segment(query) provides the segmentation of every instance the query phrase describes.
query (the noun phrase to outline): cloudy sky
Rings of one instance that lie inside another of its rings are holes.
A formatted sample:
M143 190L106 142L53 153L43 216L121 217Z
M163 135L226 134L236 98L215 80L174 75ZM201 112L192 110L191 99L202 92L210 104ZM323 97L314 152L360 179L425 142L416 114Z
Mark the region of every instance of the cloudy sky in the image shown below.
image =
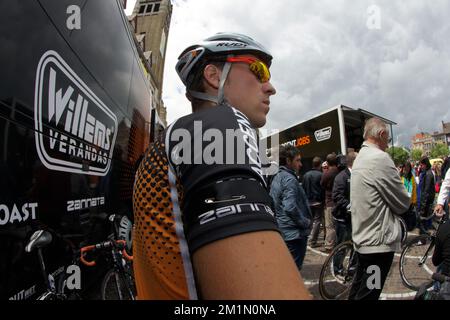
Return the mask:
M276 0L173 0L173 14L168 41L163 98L168 111L168 123L190 112L190 106L184 96L184 88L174 69L178 55L186 47L217 32L228 31L247 34L266 46L275 58L271 68L273 86L277 88L277 94L271 98L271 110L265 129L283 129L340 104L355 108L362 108L399 123L394 129L395 143L409 146L411 136L420 131L434 132L442 129L441 120L450 122L450 12L450 0L410 0L406 1L392 0ZM136 2L129 0L129 8Z

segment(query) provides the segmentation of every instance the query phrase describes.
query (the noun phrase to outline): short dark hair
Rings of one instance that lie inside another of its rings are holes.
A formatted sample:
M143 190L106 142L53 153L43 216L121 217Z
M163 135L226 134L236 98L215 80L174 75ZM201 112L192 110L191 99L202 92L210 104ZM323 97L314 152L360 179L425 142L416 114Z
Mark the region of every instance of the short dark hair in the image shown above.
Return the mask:
M313 158L312 163L312 167L315 168L320 168L321 164L322 164L322 160L321 158L316 156L316 157Z
M279 155L280 165L286 165L288 159L292 161L296 156L300 155L300 150L296 147L289 145L285 146L281 146L279 151Z
M336 154L332 153L333 154L328 154L326 160L329 166L337 166L337 158Z
M421 156L420 162L421 164L425 164L427 169L430 169L431 168L431 164L429 158L427 156L423 156L422 158Z

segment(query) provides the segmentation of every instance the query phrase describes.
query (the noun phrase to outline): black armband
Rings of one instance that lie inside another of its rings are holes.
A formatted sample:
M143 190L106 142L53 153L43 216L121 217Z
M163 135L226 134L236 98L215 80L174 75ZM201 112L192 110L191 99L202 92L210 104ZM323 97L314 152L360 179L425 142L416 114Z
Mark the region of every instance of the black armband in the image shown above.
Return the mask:
M256 231L269 230L278 230L277 226L271 206L271 200L265 188L254 178L239 178L228 179L224 181L215 181L194 190L190 195L186 195L186 199L183 211L183 217L186 236L191 252L208 243L239 234Z

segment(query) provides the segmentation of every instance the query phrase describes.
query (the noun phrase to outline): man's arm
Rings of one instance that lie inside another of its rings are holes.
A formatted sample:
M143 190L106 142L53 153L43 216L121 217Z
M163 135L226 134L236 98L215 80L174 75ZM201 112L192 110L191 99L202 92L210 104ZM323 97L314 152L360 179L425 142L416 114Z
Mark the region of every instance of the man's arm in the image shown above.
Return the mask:
M427 206L428 205L430 205L429 200L431 191L432 193L435 186L434 185L434 179L432 173L431 175L426 172L424 178L423 184L423 188L421 189L421 193L420 200L421 198L419 212L423 212Z
M327 188L328 178L329 175L327 171L326 173L323 174L321 178L320 183L321 187L325 190Z
M306 195L308 199L308 200L312 199L312 190L311 186L312 178L310 173L308 171L303 178L303 182L302 184Z
M298 186L298 181L293 178L291 179L287 179L284 181L285 185L282 196L282 209L300 228L305 229L309 228L311 221L305 216L307 213L306 211L310 208L300 208L298 205L297 196L298 196L296 191Z
M272 231L259 231L234 236L211 243L200 248L193 255L193 264L200 295L202 299L239 300L244 299L248 300L307 299L312 299L296 266L292 257L279 233Z
M383 166L379 169L374 172L378 178L375 181L377 186L377 190L380 194L384 201L386 202L393 213L400 215L406 212L410 205L410 198L399 176L394 164L387 154L383 162Z
M338 175L335 180L333 185L332 196L334 202L336 206L339 210L344 209L346 209L350 203L349 198L348 200L345 196L346 182L345 176L341 175Z
M438 215L441 215L443 211L443 207L445 203L445 202L448 198L450 191L450 170L447 170L445 177L442 183L435 210Z

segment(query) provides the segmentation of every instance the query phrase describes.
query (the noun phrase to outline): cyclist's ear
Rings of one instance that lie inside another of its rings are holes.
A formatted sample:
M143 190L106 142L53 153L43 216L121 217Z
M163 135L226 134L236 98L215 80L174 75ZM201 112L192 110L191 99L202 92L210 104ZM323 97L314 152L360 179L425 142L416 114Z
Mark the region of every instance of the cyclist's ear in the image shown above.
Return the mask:
M204 68L203 75L205 83L214 89L218 90L220 84L220 80L222 72L220 68L213 64L209 64Z

